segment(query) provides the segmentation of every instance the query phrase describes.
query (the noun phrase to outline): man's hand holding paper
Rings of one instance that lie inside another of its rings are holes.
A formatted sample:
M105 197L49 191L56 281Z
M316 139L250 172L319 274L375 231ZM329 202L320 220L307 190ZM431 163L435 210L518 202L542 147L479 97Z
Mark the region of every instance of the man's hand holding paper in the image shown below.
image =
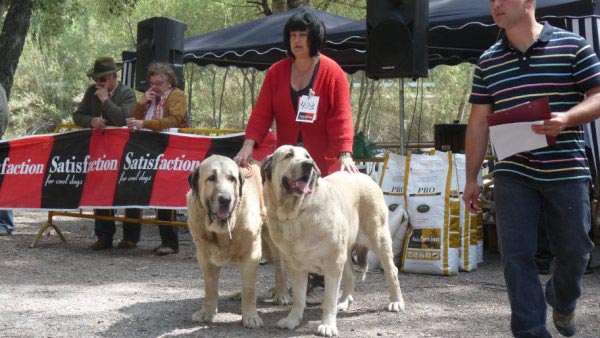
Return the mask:
M544 121L542 125L536 124L532 125L532 130L537 134L541 134L555 137L564 129L568 126L567 121L567 117L565 114L551 113L552 118Z
M533 127L542 126L544 121L535 121L533 122L524 122L510 123L493 126L490 126L490 139L495 150L498 159L502 160L507 157L518 153L548 146L548 143L545 135L537 134L532 131Z
M490 139L499 160L501 160L517 153L554 145L556 141L555 136L559 134L566 124L566 116L559 114L551 114L550 111L548 98L544 97L512 108L501 112L492 114L487 117L488 123L490 127Z

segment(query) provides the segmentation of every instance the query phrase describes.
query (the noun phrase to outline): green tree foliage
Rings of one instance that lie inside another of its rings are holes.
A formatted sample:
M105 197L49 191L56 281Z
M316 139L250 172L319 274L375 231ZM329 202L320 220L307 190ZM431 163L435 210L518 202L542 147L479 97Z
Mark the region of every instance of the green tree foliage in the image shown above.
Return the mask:
M9 136L48 132L59 123L70 123L72 113L90 82L85 75L96 57L107 55L120 59L122 51L135 49L137 22L154 16L167 16L187 23L186 37L208 32L258 18L272 12L276 0L177 0L36 0L33 12L31 26L15 76L11 106L13 114ZM433 141L433 123L449 123L456 119L466 122L466 97L470 88L471 64L451 67L435 67L421 86L407 81L404 86L405 122L400 123L400 89L398 80L367 80L362 72L347 77L351 84L355 131L363 131L372 141L399 141L401 125L405 130L405 139L410 128L410 140ZM253 69L223 68L212 66L202 67L189 63L184 68L191 113L190 126L201 128L243 129L264 78L264 73ZM301 0L319 9L357 19L365 17L365 0ZM285 8L296 5L299 1L283 0Z

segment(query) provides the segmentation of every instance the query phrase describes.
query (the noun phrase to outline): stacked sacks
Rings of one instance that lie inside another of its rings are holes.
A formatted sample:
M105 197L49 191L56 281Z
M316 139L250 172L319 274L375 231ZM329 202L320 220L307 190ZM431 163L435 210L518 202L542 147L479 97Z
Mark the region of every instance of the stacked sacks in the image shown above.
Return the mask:
M402 272L425 273L443 275L454 275L461 271L472 271L477 268L477 264L483 261L483 222L481 212L473 214L465 207L462 196L466 179L466 164L465 155L440 152L433 152L425 155L410 154L406 157L391 153L384 156L384 164L381 171L373 170L368 172L372 178L380 183L389 211L389 226L392 237L395 262L399 267L402 263ZM369 270L373 271L380 267L378 258L372 253L368 253ZM412 223L410 229L408 223L409 218Z
M457 209L459 204L455 197L452 210L450 200L450 189L452 173L452 153L435 151L431 154L408 154L407 159L405 181L407 206L410 222L402 257L402 272L424 273L442 275L456 275L458 271L458 253L460 238L459 222ZM455 214L451 218L451 209Z

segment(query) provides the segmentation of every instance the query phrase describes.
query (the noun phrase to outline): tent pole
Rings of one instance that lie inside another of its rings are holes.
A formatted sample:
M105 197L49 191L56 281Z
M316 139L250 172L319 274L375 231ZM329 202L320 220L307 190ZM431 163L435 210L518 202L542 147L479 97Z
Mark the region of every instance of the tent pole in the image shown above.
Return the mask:
M399 129L400 151L400 155L406 155L406 145L404 139L404 117L405 113L404 108L404 78L400 77L398 82L399 90Z

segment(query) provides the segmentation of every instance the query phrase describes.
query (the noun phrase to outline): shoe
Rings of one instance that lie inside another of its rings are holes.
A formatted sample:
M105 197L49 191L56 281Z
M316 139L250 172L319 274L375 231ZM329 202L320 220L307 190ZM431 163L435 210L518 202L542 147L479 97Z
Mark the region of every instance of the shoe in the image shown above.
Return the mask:
M166 246L162 246L162 245L153 249L153 251L156 255L161 256L163 256L171 254L176 254L178 253L178 249L173 248Z
M97 240L90 248L93 250L102 250L112 248L113 244L112 243L112 238L109 239L108 237L104 236L99 236Z
M567 315L563 315L558 313L555 308L553 311L553 320L556 328L558 332L564 336L569 337L573 336L576 332L575 319L575 311L574 311Z
M117 248L122 249L131 249L136 248L137 244L136 242L127 240L122 240L118 243Z
M0 227L0 236L10 236L12 232L5 228L1 226Z
M310 286L307 292L306 299L306 305L318 305L322 304L324 297L324 287L320 286Z

